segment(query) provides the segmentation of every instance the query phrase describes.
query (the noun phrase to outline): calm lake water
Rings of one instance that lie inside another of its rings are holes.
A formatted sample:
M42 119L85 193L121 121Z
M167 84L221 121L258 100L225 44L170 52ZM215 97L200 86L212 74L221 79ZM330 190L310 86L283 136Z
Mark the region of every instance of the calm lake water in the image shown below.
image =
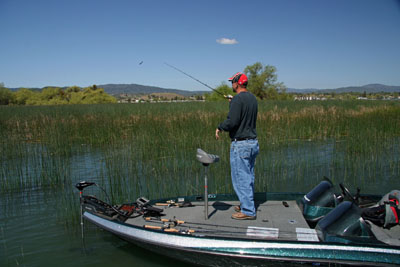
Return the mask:
M78 192L74 187L75 183L86 180L104 183L107 179L99 180L98 177L107 177L106 157L110 154L88 148L83 152L71 155L67 158L58 158L56 163L46 164L47 158L27 160L19 166L23 172L10 167L11 161L2 163L3 172L8 175L7 179L22 179L26 176L39 176L53 171L46 172L46 166L57 166L55 172L61 172L65 183L63 187L37 187L0 194L0 266L116 266L120 265L141 266L189 266L185 263L154 254L126 242L86 222L85 227L84 239L82 239L80 229ZM258 189L265 189L271 191L306 192L316 185L323 176L334 177L334 183L344 182L353 193L358 185L362 193L383 194L393 189L400 189L400 151L399 140L394 140L377 154L349 155L342 142L328 140L324 142L297 141L291 145L262 151L257 160L256 166ZM219 174L214 166L209 175ZM35 157L35 152L25 157ZM121 148L117 153L125 153ZM139 196L131 196L133 201ZM39 149L33 146L32 151ZM229 173L224 174L229 178Z
M57 196L45 195L39 191L33 191L28 193L15 193L11 195L2 196L1 200L0 259L0 266L122 266L126 265L133 266L188 266L180 262L172 260L167 257L155 255L122 240L87 223L85 227L84 239L82 240L78 222L71 227L67 227L59 214L64 209L57 204Z

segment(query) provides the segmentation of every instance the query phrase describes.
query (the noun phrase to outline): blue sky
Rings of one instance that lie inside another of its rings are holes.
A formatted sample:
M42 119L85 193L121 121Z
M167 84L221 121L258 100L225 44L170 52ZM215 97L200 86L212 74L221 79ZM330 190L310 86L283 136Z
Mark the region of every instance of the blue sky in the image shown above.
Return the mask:
M400 1L392 0L274 0L244 1L228 0L199 1L169 0L140 1L130 0L0 0L0 81L7 87L41 87L50 85L57 86L85 86L110 83L132 83L187 90L210 90L202 85L165 65L166 62L179 68L215 88L233 74L256 62L276 66L279 80L290 88L315 88L324 89L380 83L388 85L400 85ZM224 37L227 42L221 42Z

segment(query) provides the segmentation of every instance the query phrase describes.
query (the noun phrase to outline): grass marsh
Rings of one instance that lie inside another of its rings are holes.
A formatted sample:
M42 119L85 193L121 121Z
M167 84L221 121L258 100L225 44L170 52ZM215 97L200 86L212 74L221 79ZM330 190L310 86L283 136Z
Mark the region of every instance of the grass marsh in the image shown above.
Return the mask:
M223 134L222 140L216 141L214 135L216 126L226 118L229 107L228 103L218 102L194 102L186 103L76 105L72 106L0 107L1 192L34 188L61 188L66 192L74 193L73 185L80 180L94 180L107 188L113 201L128 201L140 196L151 198L202 193L203 168L195 159L195 151L199 147L211 153L220 155L222 160L210 168L209 190L213 193L229 193L233 191L230 179L229 154L230 139L227 133ZM383 181L399 186L399 181L400 133L400 102L383 101L273 102L260 102L257 128L260 150L256 165L256 191L307 191L325 175L337 182L344 182L351 187L363 185L368 193L382 193L383 188L375 188Z

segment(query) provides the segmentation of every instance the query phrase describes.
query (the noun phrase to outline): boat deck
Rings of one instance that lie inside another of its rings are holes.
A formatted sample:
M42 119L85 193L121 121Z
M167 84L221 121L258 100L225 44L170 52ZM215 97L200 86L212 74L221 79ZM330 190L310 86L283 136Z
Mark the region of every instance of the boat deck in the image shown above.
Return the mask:
M257 210L257 216L256 220L235 220L230 217L234 212L234 206L239 205L239 201L209 201L208 210L208 220L205 219L204 208L204 202L192 202L193 207L179 207L174 205L168 206L155 206L164 210L161 219L157 218L153 218L146 220L142 216L128 219L126 223L142 227L151 228L166 231L176 231L182 233L190 230L192 235L241 238L287 240L318 241L315 230L310 228L305 220L299 207L295 201L268 201L256 204Z

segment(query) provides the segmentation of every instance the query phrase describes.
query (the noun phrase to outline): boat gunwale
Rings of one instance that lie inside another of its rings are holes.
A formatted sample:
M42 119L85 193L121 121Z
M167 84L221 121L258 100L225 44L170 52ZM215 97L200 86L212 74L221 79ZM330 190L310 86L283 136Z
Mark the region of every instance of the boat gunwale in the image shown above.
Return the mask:
M352 252L370 253L380 253L392 255L400 255L400 247L388 245L381 246L368 244L364 245L360 244L348 245L340 243L324 243L312 241L275 240L250 239L248 238L239 238L211 236L200 236L187 234L183 234L171 232L161 232L160 230L144 228L136 225L128 224L123 222L106 219L90 212L85 211L85 212L102 220L107 221L113 224L117 224L129 228L133 228L144 233L148 232L163 236L175 236L181 238L190 238L214 241L226 241L231 242L250 243L271 244L282 245L275 247L268 247L275 249L300 249L309 250L317 249L341 251L349 251L350 248ZM84 214L84 217L93 223L104 229L105 228L111 232L119 236L122 235L130 239L134 239L143 242L155 244L160 246L163 243L151 241L153 239L145 239L130 235L122 231L117 231L102 224L90 218ZM177 249L188 248L194 248L201 249L201 247L197 247L177 246L169 243L168 245L176 247ZM263 247L247 247L247 249L260 249ZM285 244L290 247L284 247ZM300 244L302 248L298 248ZM224 246L217 246L222 248Z

